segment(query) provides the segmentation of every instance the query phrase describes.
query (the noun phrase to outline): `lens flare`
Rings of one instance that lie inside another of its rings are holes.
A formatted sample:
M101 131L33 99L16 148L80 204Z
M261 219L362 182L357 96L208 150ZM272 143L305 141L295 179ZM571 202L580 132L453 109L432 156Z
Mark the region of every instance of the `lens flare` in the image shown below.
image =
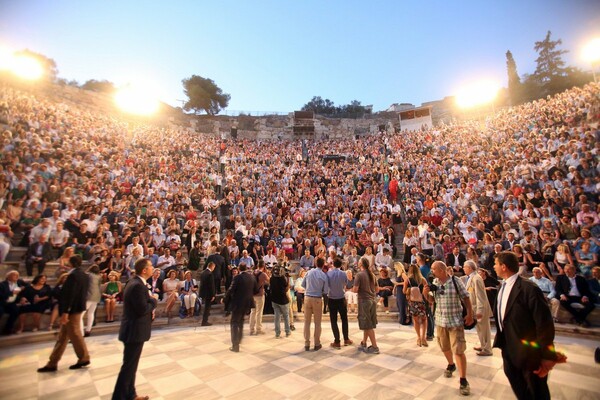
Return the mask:
M120 109L128 113L139 115L150 115L158 111L160 103L153 93L149 90L130 86L126 86L117 91L114 98L117 105Z

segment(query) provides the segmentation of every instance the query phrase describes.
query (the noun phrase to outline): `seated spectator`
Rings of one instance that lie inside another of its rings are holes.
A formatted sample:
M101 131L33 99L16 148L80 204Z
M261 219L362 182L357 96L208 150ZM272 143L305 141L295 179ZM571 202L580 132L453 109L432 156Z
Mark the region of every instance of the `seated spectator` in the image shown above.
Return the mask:
M101 288L101 294L104 301L106 316L106 322L114 322L116 306L118 298L122 291L122 286L120 280L120 276L118 272L113 271L108 274L108 282L104 284Z
M20 293L27 285L19 276L19 272L15 270L11 270L6 273L5 280L0 283L0 318L4 313L8 314L8 318L2 334L5 335L9 335L13 333L14 322L16 322L19 315L19 310L17 298Z
M589 241L585 241L581 243L581 248L575 251L575 256L577 264L579 271L586 279L591 277L591 271L593 267L598 265L598 255L591 250L591 245Z
M561 306L565 308L573 317L572 320L580 326L589 326L587 319L588 314L593 311L594 305L592 301L593 297L586 280L580 275L576 275L576 270L574 266L569 265L565 267L565 274L557 277L555 288L557 297L559 298Z
M39 275L41 275L45 267L46 263L52 259L52 249L51 245L47 241L47 234L41 234L38 238L38 240L30 245L25 256L26 261L25 262L28 277L33 275L33 269L34 265L37 265Z
M168 318L170 318L172 309L173 308L178 297L178 293L180 286L180 282L177 278L177 273L173 268L167 272L167 277L163 282L163 291L166 301L165 312Z
M25 318L27 314L32 314L33 318L33 325L32 332L38 331L40 327L41 316L51 305L52 288L46 284L48 278L42 274L35 277L30 285L21 290L17 297L16 301L19 308L19 318L18 327L16 333L20 333L23 331L25 323Z
M564 274L564 269L566 265L575 265L569 249L568 245L562 243L557 246L557 249L554 255L554 264L559 274Z
M158 269L154 269L153 274L148 280L147 282L150 286L150 290L153 295L157 295L159 301L163 301L163 279L159 276L161 276L161 271Z
M382 268L378 271L380 276L377 281L378 288L377 297L379 298L378 305L383 305L385 313L389 315L389 298L392 294L394 286L389 276L388 268Z
M533 282L541 289L551 309L552 316L555 322L557 322L557 316L560 303L556 297L556 293L555 289L554 284L551 280L543 276L543 272L541 268L537 267L533 267L533 276L528 278Z
M193 317L197 299L198 299L198 284L196 280L192 278L192 274L191 271L186 271L184 275L184 280L180 284L180 299L185 308L187 312L187 317Z

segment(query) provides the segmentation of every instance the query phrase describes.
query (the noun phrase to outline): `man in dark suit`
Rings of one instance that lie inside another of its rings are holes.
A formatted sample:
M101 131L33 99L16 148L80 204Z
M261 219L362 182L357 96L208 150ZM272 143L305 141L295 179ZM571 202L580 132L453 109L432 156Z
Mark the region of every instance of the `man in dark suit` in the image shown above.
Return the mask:
M8 318L3 331L2 334L9 335L12 333L13 326L19 314L19 308L16 300L17 296L27 285L24 281L19 278L19 272L15 270L11 270L6 273L6 279L2 282L0 282L0 319L4 313L8 314Z
M211 304L214 301L216 292L215 287L215 281L213 277L213 272L215 269L215 262L209 262L205 270L201 273L200 278L200 292L199 294L202 299L204 306L203 316L201 326L208 326L213 325L207 321L209 320Z
M231 335L232 347L229 349L234 352L239 352L239 348L243 334L243 329L244 317L254 305L254 296L259 290L257 282L252 273L247 272L247 267L245 263L240 263L239 267L240 273L234 277L231 286L228 291L227 295L230 311L232 312L230 324L231 328Z
M56 343L47 364L43 367L36 370L41 373L48 372L53 372L57 370L57 366L70 339L78 359L77 363L69 367L69 369L79 369L90 364L90 357L82 334L81 321L81 315L86 309L86 302L89 284L89 276L81 269L82 259L79 255L70 257L69 262L72 268L63 286L59 303L60 329Z
M52 247L47 240L47 234L42 234L37 241L31 244L28 248L26 255L26 269L28 277L33 275L33 269L34 265L37 265L39 274L43 274L42 273L45 267L46 263L52 259Z
M209 252L210 254L207 258L205 262L205 270L211 262L215 265L212 271L212 275L214 282L215 290L215 294L221 293L221 282L222 278L225 274L227 267L225 259L220 253L220 248L216 245L211 245Z
M147 259L140 259L135 264L136 275L129 280L124 290L123 315L119 333L119 338L124 344L123 363L118 376L112 398L114 400L137 400L148 399L148 396L138 396L135 387L135 377L144 342L150 340L152 321L154 317L154 311L157 305L157 296L152 296L146 282L153 275L153 269L151 261Z
M452 252L446 256L446 265L453 268L454 273L456 276L460 276L464 275L463 267L466 260L465 255L460 252L460 246L455 246L452 250Z
M508 251L504 251L496 255L494 268L499 277L504 279L503 283L498 295L498 300L494 312L495 319L497 323L497 332L493 346L502 349L504 371L511 385L513 391L518 399L550 399L550 394L547 383L547 376L549 372L557 363L566 361L566 356L556 352L553 343L555 331L551 313L542 292L536 284L518 276L519 264L515 253Z
M592 300L593 295L585 278L576 274L575 266L571 265L567 265L564 269L565 275L558 275L555 284L556 296L560 301L561 306L565 308L574 318L577 324L583 326L589 326L587 319L588 314L592 312L595 307ZM579 308L572 307L575 302L581 305Z

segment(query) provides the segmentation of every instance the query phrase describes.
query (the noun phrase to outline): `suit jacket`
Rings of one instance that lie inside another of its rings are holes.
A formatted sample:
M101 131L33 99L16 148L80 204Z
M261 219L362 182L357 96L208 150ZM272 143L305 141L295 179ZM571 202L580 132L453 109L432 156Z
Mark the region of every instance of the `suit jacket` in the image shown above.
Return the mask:
M159 291L157 294L159 295L159 299L162 299L163 295L163 285L164 279L160 278L157 278L156 289L160 290ZM154 278L152 275L147 281L148 285L152 286L152 285Z
M569 296L569 292L571 288L571 283L567 275L558 275L555 284L556 296L558 299L562 295ZM588 297L589 301L593 301L593 295L590 290L587 282L584 277L577 275L576 274L575 279L577 288L579 292L582 297Z
M228 299L229 309L233 312L245 312L254 307L254 295L258 293L259 290L257 281L252 273L242 272L234 277L231 285L226 296Z
M87 274L80 268L72 269L64 283L59 301L59 314L67 313L70 314L75 314L80 313L86 310L86 303L90 279Z
M553 344L555 331L551 313L543 293L535 283L519 277L516 281L510 293L503 321L503 330L498 329L494 341L494 346L502 349L503 356L509 359L514 366L521 366L526 370L532 371L538 368L542 359L555 360L556 355ZM497 306L493 310L496 321L498 321Z
M12 293L9 288L9 283L7 280L3 280L5 281L0 282L0 305L5 305L8 299L8 298L12 296ZM17 281L17 285L21 288L27 287L27 283L22 280L23 279L18 279Z
M593 301L596 303L600 303L600 283L597 279L593 278L592 278L588 280L588 285L590 290L594 297Z
M481 318L488 318L491 316L492 312L487 296L483 279L476 273L471 276L466 276L465 287L469 293L474 315L478 314L482 314L484 316Z
M45 242L43 245L42 249L42 253L41 257L42 257L44 262L46 262L52 259L52 248L49 242ZM28 247L27 252L27 257L28 259L35 256L37 248L40 243L39 242L35 242Z
M199 294L201 298L206 299L210 299L215 296L216 292L215 284L215 280L211 271L207 268L201 273L200 278L200 289Z
M452 253L451 253L446 256L446 262L447 266L454 267L455 265L455 260L456 256ZM460 253L459 253L458 257L459 265L462 267L466 261L466 258L464 254Z
M123 317L120 328L119 335L119 340L125 343L141 343L149 340L151 335L152 311L157 307L157 300L150 296L149 290L141 277L133 277L128 281L124 290L123 311Z

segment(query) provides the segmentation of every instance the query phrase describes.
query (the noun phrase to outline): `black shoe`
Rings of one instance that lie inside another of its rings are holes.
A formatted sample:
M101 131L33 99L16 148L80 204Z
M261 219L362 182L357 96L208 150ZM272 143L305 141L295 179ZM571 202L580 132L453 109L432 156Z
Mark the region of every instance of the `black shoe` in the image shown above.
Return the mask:
M83 362L78 362L75 364L70 366L69 368L70 370L74 370L81 369L81 368L89 365L90 363L90 361L87 361Z
M304 347L305 351L310 351L310 346L308 345Z
M201 323L201 326L212 326L213 324L208 322L205 322Z
M456 370L456 365L454 364L449 364L444 372L444 376L447 378L451 378L454 371L455 372Z
M322 344L318 344L320 345L315 345L314 347L314 351L317 351L321 349L322 348Z
M57 367L53 367L45 366L41 368L38 368L37 371L38 373L55 372L57 371Z
M87 331L84 332L84 337L89 337L91 334L91 332Z
M237 352L235 353L239 352L239 348L231 347L228 349L233 352Z
M229 317L227 316L231 315L231 312L227 311L225 313L225 317Z
M291 331L295 331L295 329L296 329L294 325L291 325L290 328Z

